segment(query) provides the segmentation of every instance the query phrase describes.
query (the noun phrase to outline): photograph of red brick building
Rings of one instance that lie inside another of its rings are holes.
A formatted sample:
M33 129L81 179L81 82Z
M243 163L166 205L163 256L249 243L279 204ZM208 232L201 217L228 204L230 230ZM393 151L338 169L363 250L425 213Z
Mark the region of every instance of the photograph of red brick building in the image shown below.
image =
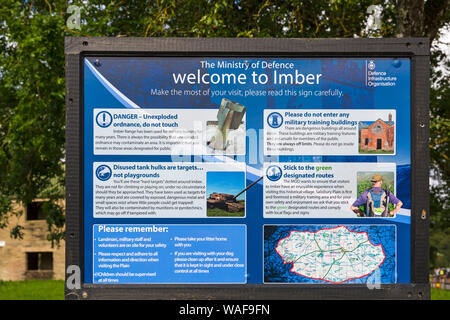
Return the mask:
M367 121L359 123L359 133L360 137L359 142L359 153L394 153L394 148L395 126L392 120L392 116L390 113L388 123L380 119L373 122L367 122Z

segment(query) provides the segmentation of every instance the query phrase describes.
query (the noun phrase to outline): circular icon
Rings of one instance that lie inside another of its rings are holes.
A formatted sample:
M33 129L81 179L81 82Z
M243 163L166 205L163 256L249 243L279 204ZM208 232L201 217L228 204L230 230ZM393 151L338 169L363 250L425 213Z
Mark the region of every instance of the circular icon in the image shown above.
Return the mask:
M270 127L274 128L278 128L282 125L283 121L283 118L280 113L276 112L271 112L273 113L270 113L267 119L267 122Z
M396 68L399 68L402 64L401 60L397 59L396 59L392 61L392 65Z
M96 176L99 180L104 181L106 181L111 178L112 174L112 171L110 167L106 165L100 165L96 170Z
M267 168L266 173L267 178L271 181L275 181L279 180L282 176L282 171L280 167L275 165L272 165Z
M369 64L368 65L368 69L370 70L374 70L375 68L375 64L373 60L370 60Z
M96 117L96 121L97 125L103 128L106 128L110 126L112 122L112 117L110 113L106 111L102 111L98 113Z

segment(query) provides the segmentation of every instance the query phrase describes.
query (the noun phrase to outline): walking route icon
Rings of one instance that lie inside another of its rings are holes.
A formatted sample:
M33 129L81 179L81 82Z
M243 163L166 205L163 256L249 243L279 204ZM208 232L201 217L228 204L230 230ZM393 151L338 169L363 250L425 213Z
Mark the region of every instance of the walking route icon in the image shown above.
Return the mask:
M267 178L271 181L278 181L282 176L282 171L280 167L276 165L272 165L267 168L266 173Z
M386 257L381 244L377 245L372 244L366 232L358 232L352 231L344 226L339 226L334 228L321 229L315 232L305 231L292 231L288 237L281 239L276 248L277 253L281 256L285 264L289 262L293 264L291 271L300 275L313 279L321 280L333 283L342 283L352 279L362 278L370 274L382 265Z

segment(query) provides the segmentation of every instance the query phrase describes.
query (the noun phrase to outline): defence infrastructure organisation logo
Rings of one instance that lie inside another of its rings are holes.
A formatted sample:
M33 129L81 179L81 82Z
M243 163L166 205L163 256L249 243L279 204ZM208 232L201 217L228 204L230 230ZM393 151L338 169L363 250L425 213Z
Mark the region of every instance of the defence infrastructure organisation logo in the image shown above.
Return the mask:
M397 76L392 75L390 71L388 71L389 67L394 67L394 70L400 68L402 64L401 60L397 59L393 59L390 63L390 65L385 63L377 63L373 60L366 60L365 65L365 82L366 86L374 88L377 87L395 87L397 83Z

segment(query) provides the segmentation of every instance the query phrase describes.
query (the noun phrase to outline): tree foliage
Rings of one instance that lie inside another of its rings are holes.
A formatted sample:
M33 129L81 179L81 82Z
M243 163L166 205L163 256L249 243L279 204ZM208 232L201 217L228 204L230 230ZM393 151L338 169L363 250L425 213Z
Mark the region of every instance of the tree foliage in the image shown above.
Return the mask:
M64 25L64 11L58 14L55 7L43 2L38 5L30 1L3 1L0 8L0 91L2 95L0 101L0 134L1 140L0 159L0 214L2 225L10 224L12 236L22 238L22 228L13 218L24 213L14 207L15 202L27 204L36 198L47 198L57 211L59 206L56 200L64 196L61 192L64 179L63 161L64 155L64 121L65 117L64 100L64 51L63 42L65 31L60 27ZM58 240L63 237L60 218L55 219L49 218L50 238ZM60 11L65 9L61 2Z
M391 0L379 1L334 0L330 1L314 0L243 0L112 0L63 1L39 0L3 0L0 5L0 118L0 227L10 227L14 236L21 237L22 228L14 222L14 217L22 214L13 210L14 201L26 203L37 197L50 199L48 211L49 239L53 241L62 239L64 225L63 210L56 200L63 196L64 174L64 63L63 36L213 37L291 37L308 38L381 36L386 37L418 36L430 38L432 42L431 135L430 141L432 186L432 249L433 263L438 263L437 257L445 250L442 238L449 240L449 135L450 117L449 60L439 43L442 29L450 24L450 0ZM70 29L65 25L69 15L66 11L69 5L77 5L81 10L81 29ZM380 25L375 29L368 25L374 5L381 10Z

